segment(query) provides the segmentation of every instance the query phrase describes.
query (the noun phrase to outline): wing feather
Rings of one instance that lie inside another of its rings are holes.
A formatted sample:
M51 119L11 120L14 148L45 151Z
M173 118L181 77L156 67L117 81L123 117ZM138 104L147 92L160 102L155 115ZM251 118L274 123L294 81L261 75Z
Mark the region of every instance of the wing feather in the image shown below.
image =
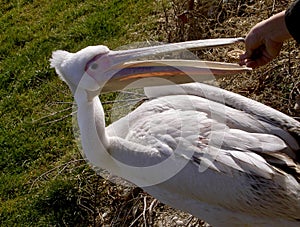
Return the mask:
M279 112L247 98L208 85L198 84L190 84L177 87L169 86L154 88L146 88L146 95L157 98L143 104L124 119L122 125L127 125L126 134L124 138L135 143L154 148L166 155L170 155L180 148L182 158L189 159L198 165L197 168L208 166L215 171L219 171L231 175L233 170L255 175L271 179L274 174L290 173L299 181L299 161L296 153L300 148L298 137L290 129L300 127L300 123Z

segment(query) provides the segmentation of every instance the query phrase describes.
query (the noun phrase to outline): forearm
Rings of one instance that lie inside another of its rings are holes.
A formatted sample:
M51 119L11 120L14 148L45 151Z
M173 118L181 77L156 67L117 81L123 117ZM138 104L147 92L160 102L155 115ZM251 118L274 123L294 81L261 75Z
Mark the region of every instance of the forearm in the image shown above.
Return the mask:
M300 0L296 0L287 10L276 14L269 18L260 22L253 27L246 36L245 41L246 52L240 56L241 61L240 63L241 65L245 64L249 67L255 68L266 64L275 58L279 54L283 44L287 39L294 38L300 44Z
M286 11L279 12L281 13L276 14L262 22L261 21L262 25L260 29L263 30L260 32L262 37L266 40L272 40L275 42L282 43L286 40L292 37L286 25L286 21L285 17Z

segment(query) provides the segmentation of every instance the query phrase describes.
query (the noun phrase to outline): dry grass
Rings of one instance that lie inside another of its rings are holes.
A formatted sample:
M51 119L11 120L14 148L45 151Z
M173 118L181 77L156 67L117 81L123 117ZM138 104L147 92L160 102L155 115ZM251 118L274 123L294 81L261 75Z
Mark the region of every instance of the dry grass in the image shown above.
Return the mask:
M194 39L198 39L245 36L251 27L274 14L286 9L291 1L284 1L268 0L264 1L244 0L230 0L225 3L222 1L198 1L190 0L182 2L178 0L174 0L172 10L169 11L165 10L165 17L168 23L164 23L163 27L169 42L180 41L184 41ZM219 85L223 88L230 90L261 102L294 117L299 117L299 112L295 108L297 98L300 94L299 53L299 49L295 41L292 40L284 44L282 51L279 57L269 64L251 72L228 78L219 81ZM230 51L235 50L243 50L244 46L240 45L235 47L206 50L198 53L198 56L202 59L217 61L234 61L230 56Z
M179 1L181 0L165 1L156 1L161 14L157 17L157 29L148 36L153 40L160 36L161 41L174 42L198 39L245 36L251 27L260 21L286 8L291 1L274 1L268 0L264 1L248 0L230 0L226 3L222 1L210 0L199 1L193 0ZM138 188L119 185L114 184L91 172L87 171L78 178L82 187L78 203L92 218L91 226L98 226L210 226L204 222L185 213L173 209L159 202ZM296 98L300 95L299 50L294 41L289 41L284 45L281 55L275 60L266 66L249 73L245 73L218 81L221 87L254 99L290 115L296 117L300 116L294 107L296 103ZM200 58L215 61L237 61L229 54L236 50L243 50L243 43L234 47L205 50L197 53Z

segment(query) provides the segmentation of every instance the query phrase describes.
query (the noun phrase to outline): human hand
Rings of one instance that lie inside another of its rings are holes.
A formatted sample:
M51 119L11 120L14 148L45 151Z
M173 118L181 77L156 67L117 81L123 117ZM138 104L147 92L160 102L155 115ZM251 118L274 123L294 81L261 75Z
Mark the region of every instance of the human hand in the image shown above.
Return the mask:
M279 55L283 42L287 39L291 37L286 27L285 20L285 11L284 11L273 16L268 19L261 22L254 26L246 36L245 41L246 52L240 56L240 65L245 65L248 67L255 68L264 65L268 63L272 60Z

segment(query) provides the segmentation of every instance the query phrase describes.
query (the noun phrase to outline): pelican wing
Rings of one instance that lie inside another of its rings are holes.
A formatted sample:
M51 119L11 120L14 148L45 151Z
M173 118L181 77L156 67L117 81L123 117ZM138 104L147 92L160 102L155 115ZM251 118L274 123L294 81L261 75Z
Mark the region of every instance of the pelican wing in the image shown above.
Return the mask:
M262 124L269 123L269 131L273 131L270 133L283 133L279 136L282 136L292 148L295 151L299 150L300 132L300 122L274 109L263 104L235 93L231 92L212 86L200 83L190 83L192 84L175 85L177 89L173 86L149 87L145 88L146 95L151 98L169 95L179 95L177 94L192 95L202 97L234 108L250 114L254 117L253 118L261 120ZM276 126L280 128L279 132L272 128L272 126ZM241 124L241 120L238 118L236 119L237 124ZM283 132L285 131L289 134Z
M299 154L300 146L297 132L300 128L300 123L293 119L273 109L262 104L239 95L211 86L203 84L194 83L175 87L173 86L153 87L144 89L149 97L161 97L144 106L147 107L140 108L115 124L119 131L123 131L123 138L129 139L136 143L148 146L154 146L148 142L154 140L146 137L153 134L166 135L171 135L175 133L170 128L174 121L176 114L172 113L167 116L156 116L155 119L161 119L159 123L153 120L155 111L166 114L173 110L178 114L178 119L182 119L182 113L179 111L191 111L189 117L195 122L181 123L179 125L190 125L195 128L189 131L190 135L199 135L204 138L199 141L210 140L206 147L214 147L226 150L226 152L232 151L231 157L245 172L255 172L253 169L250 171L241 163L246 163L249 158L245 161L245 152L249 152L255 157L254 160L260 157L272 166L279 169L284 172L290 173L298 180L300 179L299 162ZM141 120L150 118L152 122L152 126L150 125L151 132L146 133ZM269 174L268 168L257 168L257 175L264 175L264 171ZM174 148L162 143L157 143L164 148L163 151ZM207 117L205 121L197 123L196 118ZM124 131L121 125L130 125L135 128L128 128ZM127 123L131 117L140 123ZM137 135L138 130L142 130L143 136ZM159 125L160 129L168 131L155 131ZM188 100L178 101L188 96ZM184 117L185 121L189 121L188 117ZM187 137L187 135L180 134L181 137ZM195 143L199 140L195 139L191 143ZM201 134L204 128L208 130ZM247 166L252 166L248 162ZM172 143L178 144L178 141ZM252 165L258 167L261 165ZM208 152L204 150L202 153Z
M254 150L266 159L269 163L294 175L299 182L300 178L300 142L300 123L292 118L274 109L263 104L234 93L215 87L209 85L197 83L191 83L193 84L176 85L181 89L175 89L174 86L154 87L145 88L145 91L148 97L158 97L167 95L182 94L198 96L229 106L241 111L226 116L227 124L232 125L232 127L253 133L260 132L280 138L286 145L288 149L277 150L276 147L279 143L272 142L268 145L275 149L273 152L262 150ZM245 113L248 113L249 118L245 120ZM252 140L247 139L256 145L255 141L251 141ZM239 142L239 146L245 143ZM262 137L259 134L258 137Z
M171 191L177 195L191 194L202 202L210 204L217 204L237 212L242 212L246 210L248 214L258 215L262 212L266 212L264 208L272 206L272 211L267 215L271 216L280 212L280 217L286 217L293 214L295 210L300 210L300 204L287 204L285 199L281 200L275 195L281 187L294 187L299 189L291 195L295 200L300 189L296 174L291 171L291 165L297 166L296 162L285 153L293 152L285 140L280 137L269 132L262 120L258 119L247 113L195 95L168 95L147 102L121 120L114 123L107 130L111 136L122 127L122 138L114 139L111 149L113 157L123 157L125 163L130 156L131 164L137 167L135 171L121 171L127 174L130 179L150 179L150 182L132 182L142 186L151 193L152 186L159 183L161 190ZM256 191L270 198L264 201L260 201L253 197ZM270 158L281 160L281 167L273 165L276 161L270 162ZM282 197L288 197L285 190L282 190ZM197 193L196 187L202 187L201 193ZM291 176L291 181L284 180L287 175ZM166 197L157 198L167 203ZM241 201L237 195L244 197ZM240 127L237 123L240 118ZM277 126L276 131L281 129ZM268 185L266 190L264 185ZM279 158L280 153L283 157Z

